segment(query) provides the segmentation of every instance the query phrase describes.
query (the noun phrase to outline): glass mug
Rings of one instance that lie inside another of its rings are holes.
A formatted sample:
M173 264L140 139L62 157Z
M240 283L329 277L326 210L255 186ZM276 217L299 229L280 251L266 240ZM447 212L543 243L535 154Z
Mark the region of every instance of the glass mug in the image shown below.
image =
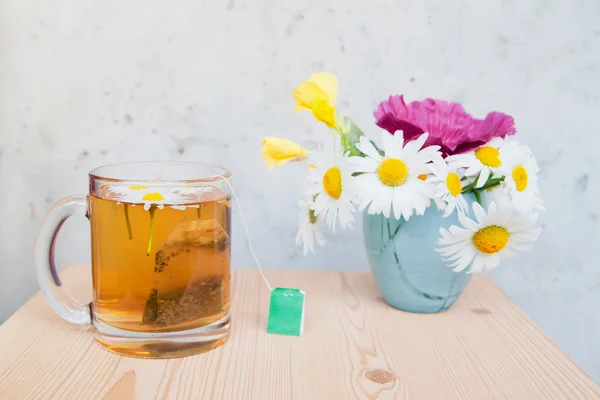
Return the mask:
M76 324L93 324L96 341L107 349L120 354L148 358L181 357L209 350L225 342L230 332L230 290L231 172L221 167L198 163L162 162L140 162L109 165L94 169L89 174L89 195L70 196L60 201L48 212L37 238L35 252L36 275L40 287L54 311L67 321ZM54 264L54 247L57 235L66 219L74 215L87 216L91 225L93 301L89 304L82 304L71 297L61 284Z

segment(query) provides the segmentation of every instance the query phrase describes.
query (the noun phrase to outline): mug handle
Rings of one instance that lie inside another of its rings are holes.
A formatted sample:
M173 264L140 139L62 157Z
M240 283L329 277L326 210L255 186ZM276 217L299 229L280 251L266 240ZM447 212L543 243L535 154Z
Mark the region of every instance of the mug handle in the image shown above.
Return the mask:
M70 217L76 215L84 216L89 219L87 197L82 195L75 195L63 199L56 203L47 214L43 222L37 237L34 251L36 275L39 286L53 310L66 321L76 324L91 324L91 305L81 303L71 296L63 287L55 267L54 252L55 243L59 232L65 221Z

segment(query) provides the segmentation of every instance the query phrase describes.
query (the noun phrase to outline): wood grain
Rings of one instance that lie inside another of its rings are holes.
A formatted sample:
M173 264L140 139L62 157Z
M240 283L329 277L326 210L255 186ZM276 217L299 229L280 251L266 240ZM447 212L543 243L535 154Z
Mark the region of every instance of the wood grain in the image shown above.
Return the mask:
M458 303L448 311L437 315L410 314L393 309L384 303L369 272L266 271L271 283L277 286L298 287L306 291L306 331L300 338L265 334L269 295L255 270L235 270L233 277L233 331L230 340L223 346L211 352L189 358L166 360L142 360L114 355L94 343L90 327L70 325L55 315L39 293L0 327L0 399L139 399L309 399L600 399L600 389L494 285L484 276L475 276ZM66 286L81 298L91 291L88 266L73 266L62 273Z

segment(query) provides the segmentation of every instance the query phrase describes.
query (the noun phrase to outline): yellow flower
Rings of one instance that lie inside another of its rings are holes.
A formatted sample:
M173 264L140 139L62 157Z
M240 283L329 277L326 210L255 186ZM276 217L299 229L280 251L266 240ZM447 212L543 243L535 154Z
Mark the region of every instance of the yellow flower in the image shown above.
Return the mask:
M299 84L293 93L293 97L297 102L295 106L295 111L301 111L308 110L312 111L314 118L319 121L324 122L328 127L332 128L336 126L335 109L334 104L338 95L338 84L337 79L334 75L324 72L311 75L308 81Z
M308 151L299 145L287 139L271 137L264 137L262 144L262 152L267 168L277 167L289 161L302 161L308 157Z

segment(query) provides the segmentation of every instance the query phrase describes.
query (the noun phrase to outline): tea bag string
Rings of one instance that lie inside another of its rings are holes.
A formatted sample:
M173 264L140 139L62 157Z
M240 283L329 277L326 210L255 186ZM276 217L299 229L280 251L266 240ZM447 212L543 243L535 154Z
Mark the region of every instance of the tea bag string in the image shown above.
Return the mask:
M213 175L213 177L217 177L222 179L227 185L231 191L236 203L238 209L240 214L240 218L245 232L250 252L253 257L261 276L269 291L273 291L272 287L265 276L260 263L256 255L252 244L251 237L249 230L247 226L242 208L238 198L231 184L228 179L223 176L219 175Z

